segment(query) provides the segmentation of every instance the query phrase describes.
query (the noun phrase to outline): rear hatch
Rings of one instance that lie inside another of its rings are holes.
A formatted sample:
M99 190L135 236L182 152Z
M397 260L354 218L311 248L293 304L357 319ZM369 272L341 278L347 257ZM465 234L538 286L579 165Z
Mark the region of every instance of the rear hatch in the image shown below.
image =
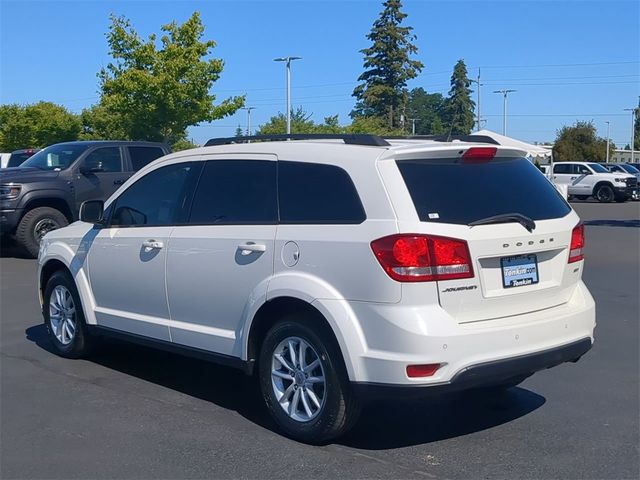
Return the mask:
M460 239L467 243L468 251L459 255L469 255L469 273L463 278L437 280L440 305L460 323L475 322L519 315L549 308L568 302L581 276L582 256L569 259L572 235L576 236L582 230L573 231L580 219L543 174L517 151L495 147L480 147L466 146L455 150L448 149L435 155L432 150L422 155L414 153L408 158L399 157L395 162L408 192L418 220L399 215L399 231ZM408 288L420 288L420 283L406 284Z

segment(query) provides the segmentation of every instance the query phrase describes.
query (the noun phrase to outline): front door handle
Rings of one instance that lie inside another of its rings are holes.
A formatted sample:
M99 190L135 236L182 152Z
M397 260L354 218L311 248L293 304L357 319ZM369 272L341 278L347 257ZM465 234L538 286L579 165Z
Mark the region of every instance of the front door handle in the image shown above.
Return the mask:
M114 180L113 184L116 185L120 185L124 184L126 180L124 179L116 179L118 180Z
M248 242L243 244L238 245L238 249L239 249L242 255L248 255L254 252L266 252L266 244L260 244L252 242Z
M151 239L143 242L142 245L146 250L151 250L162 249L164 246L163 242Z

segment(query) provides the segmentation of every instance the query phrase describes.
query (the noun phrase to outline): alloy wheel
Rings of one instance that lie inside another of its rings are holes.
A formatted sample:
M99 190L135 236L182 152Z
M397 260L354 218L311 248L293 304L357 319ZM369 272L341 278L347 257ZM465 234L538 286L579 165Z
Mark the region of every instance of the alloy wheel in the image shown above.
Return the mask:
M64 345L69 345L75 338L77 327L76 319L75 304L71 293L64 285L57 285L52 292L49 301L49 317L51 328L57 340Z
M315 418L321 411L324 405L326 396L326 383L324 371L319 355L310 343L300 337L288 337L279 343L272 354L271 382L275 396L280 406L290 418L299 422L307 422Z

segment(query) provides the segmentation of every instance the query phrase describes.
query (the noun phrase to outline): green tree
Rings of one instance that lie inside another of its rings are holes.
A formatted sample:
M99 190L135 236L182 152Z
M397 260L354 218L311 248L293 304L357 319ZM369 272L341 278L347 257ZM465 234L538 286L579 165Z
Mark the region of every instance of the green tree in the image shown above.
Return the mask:
M406 100L406 82L417 76L424 66L421 62L410 57L418 52L413 42L417 39L409 26L400 26L407 15L401 11L402 5L401 0L385 0L384 7L379 17L374 23L367 39L372 42L371 46L360 51L364 56L364 72L358 77L359 85L352 91L357 103L351 114L352 118L367 116L386 118L388 127L392 129L400 124L399 120Z
M407 107L407 118L416 118L415 127L416 135L440 134L444 133L444 129L442 125L442 118L445 112L445 100L442 94L438 93L429 94L421 87L413 89L409 93ZM407 123L409 132L411 128L411 122Z
M238 137L243 136L245 133L241 127L242 126L238 125L235 131L235 136Z
M312 133L317 133L317 125L311 120L312 114L305 112L303 108L299 106L299 108L291 112L291 132L295 134ZM271 117L269 121L264 124L259 126L255 134L258 135L263 135L286 134L286 115L280 111L277 115Z
M405 134L401 128L389 128L385 119L378 117L355 117L350 125L345 128L345 133L358 133L384 136L401 136Z
M553 156L555 161L604 161L606 158L606 139L597 136L595 127L592 122L578 121L572 126L565 126L558 130L553 150ZM610 145L611 154L616 146Z
M116 124L125 139L140 139L173 143L186 138L186 128L204 121L212 121L234 113L244 102L244 97L227 98L217 105L213 105L216 98L211 92L212 85L219 79L224 65L221 59L209 58L210 52L216 45L212 40L202 40L204 27L197 11L181 26L174 22L161 27L162 34L158 42L154 33L146 40L141 38L126 18L112 16L107 39L113 61L98 73L101 95L98 111L86 116L89 120L99 118L100 122L87 124L85 129L97 136L111 136Z
M185 139L180 139L174 143L173 143L171 147L174 152L190 149L199 147L199 145L194 142L190 139L184 138Z
M24 106L14 104L0 106L0 151L10 151L22 148L31 147L41 148L56 143L78 139L81 129L81 123L79 118L62 106L49 102L40 102Z
M455 65L451 79L451 86L445 107L446 129L453 134L460 134L465 135L471 133L474 125L474 114L475 104L471 98L471 94L472 90L470 88L471 82L468 77L467 70L464 60L460 59Z

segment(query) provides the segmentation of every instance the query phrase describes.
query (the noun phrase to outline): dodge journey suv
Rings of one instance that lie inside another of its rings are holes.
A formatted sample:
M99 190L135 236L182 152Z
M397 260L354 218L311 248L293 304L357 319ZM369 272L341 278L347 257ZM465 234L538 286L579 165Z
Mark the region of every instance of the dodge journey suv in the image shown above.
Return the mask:
M44 320L57 353L71 359L85 355L99 336L110 335L220 362L257 376L268 410L283 433L304 442L325 442L346 432L356 421L362 400L378 395L427 394L482 387L509 388L537 371L579 358L591 348L595 323L594 301L582 281L584 230L577 215L521 150L483 143L473 137L447 142L424 139L384 139L366 134L328 137L288 136L296 141L260 141L255 137L211 140L205 147L167 155L139 171L106 201L84 202L78 222L47 234L40 245L38 277Z

